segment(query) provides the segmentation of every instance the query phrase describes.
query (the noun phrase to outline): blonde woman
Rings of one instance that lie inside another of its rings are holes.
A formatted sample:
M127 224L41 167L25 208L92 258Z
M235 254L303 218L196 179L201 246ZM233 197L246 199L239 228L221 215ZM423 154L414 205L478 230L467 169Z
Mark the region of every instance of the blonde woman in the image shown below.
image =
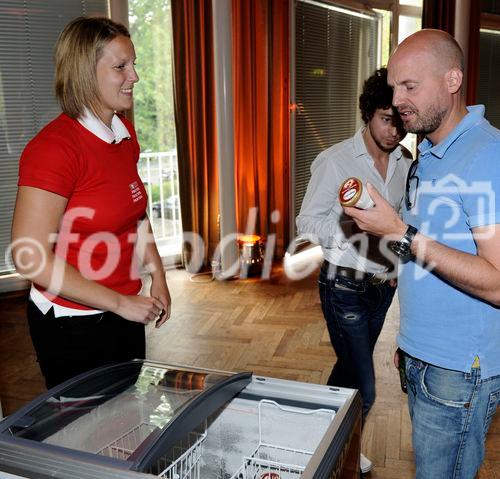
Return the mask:
M139 79L135 69L135 50L126 27L105 18L80 17L68 24L59 37L55 50L55 91L63 113L47 125L28 143L20 159L18 191L13 224L13 256L18 272L32 281L28 311L30 334L48 388L78 374L104 364L145 357L145 325L153 321L159 328L170 316L170 296L160 259L146 214L147 196L136 167L140 151L133 125L118 113L132 108L134 86ZM152 274L150 297L139 295L142 286L139 273L140 264L136 259L138 249L143 251L141 262Z

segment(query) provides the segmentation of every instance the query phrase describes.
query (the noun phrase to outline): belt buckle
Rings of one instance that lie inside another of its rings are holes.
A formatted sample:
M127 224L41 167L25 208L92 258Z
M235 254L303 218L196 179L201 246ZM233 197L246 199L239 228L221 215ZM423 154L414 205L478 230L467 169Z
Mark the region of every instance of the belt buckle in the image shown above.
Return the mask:
M371 284L376 285L384 284L387 280L387 273L372 273L370 276L369 280Z

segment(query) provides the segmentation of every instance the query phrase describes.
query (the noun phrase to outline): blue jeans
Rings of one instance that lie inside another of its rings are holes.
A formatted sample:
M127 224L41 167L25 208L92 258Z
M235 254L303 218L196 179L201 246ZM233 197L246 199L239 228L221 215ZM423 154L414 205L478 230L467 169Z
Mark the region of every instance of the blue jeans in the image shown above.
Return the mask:
M382 329L387 311L392 301L395 289L386 282L374 285L366 281L359 281L338 275L328 278L327 262L320 271L318 282L323 314L327 324L331 342L337 357L327 384L333 386L354 388L359 390L363 401L363 420L366 416L375 401L375 375L373 361L373 353L376 342Z
M473 368L467 373L440 368L411 357L406 356L405 368L407 377L409 410L412 422L412 434L416 465L416 479L442 478L447 479L473 479L484 459L485 437L500 400L500 375L482 380L479 368Z

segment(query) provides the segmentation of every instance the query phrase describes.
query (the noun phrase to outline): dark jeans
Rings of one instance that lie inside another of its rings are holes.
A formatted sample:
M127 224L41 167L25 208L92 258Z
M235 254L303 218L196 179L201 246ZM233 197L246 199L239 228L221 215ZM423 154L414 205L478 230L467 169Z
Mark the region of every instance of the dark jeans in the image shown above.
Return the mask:
M364 420L375 400L375 375L373 361L373 353L376 342L382 329L387 311L392 301L396 289L387 282L380 284L372 284L367 281L360 281L337 275L328 278L328 269L326 261L320 272L318 283L323 314L327 324L331 342L336 354L337 359L327 383L329 385L359 389L363 402L363 418Z
M95 315L54 318L53 308L45 316L33 302L29 300L27 314L30 333L40 367L48 389L79 374L110 363L127 361L136 358L141 359L145 358L145 331L144 324L130 321L110 312Z

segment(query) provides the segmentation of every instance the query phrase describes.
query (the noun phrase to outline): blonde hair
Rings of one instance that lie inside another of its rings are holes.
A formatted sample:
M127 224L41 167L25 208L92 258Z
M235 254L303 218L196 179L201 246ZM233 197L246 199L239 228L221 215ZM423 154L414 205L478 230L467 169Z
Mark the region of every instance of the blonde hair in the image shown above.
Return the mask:
M82 114L87 107L95 113L99 105L100 97L97 84L96 71L97 62L101 58L103 48L117 36L131 37L126 27L105 17L78 17L69 23L60 34L55 47L55 93L63 112L74 119Z

